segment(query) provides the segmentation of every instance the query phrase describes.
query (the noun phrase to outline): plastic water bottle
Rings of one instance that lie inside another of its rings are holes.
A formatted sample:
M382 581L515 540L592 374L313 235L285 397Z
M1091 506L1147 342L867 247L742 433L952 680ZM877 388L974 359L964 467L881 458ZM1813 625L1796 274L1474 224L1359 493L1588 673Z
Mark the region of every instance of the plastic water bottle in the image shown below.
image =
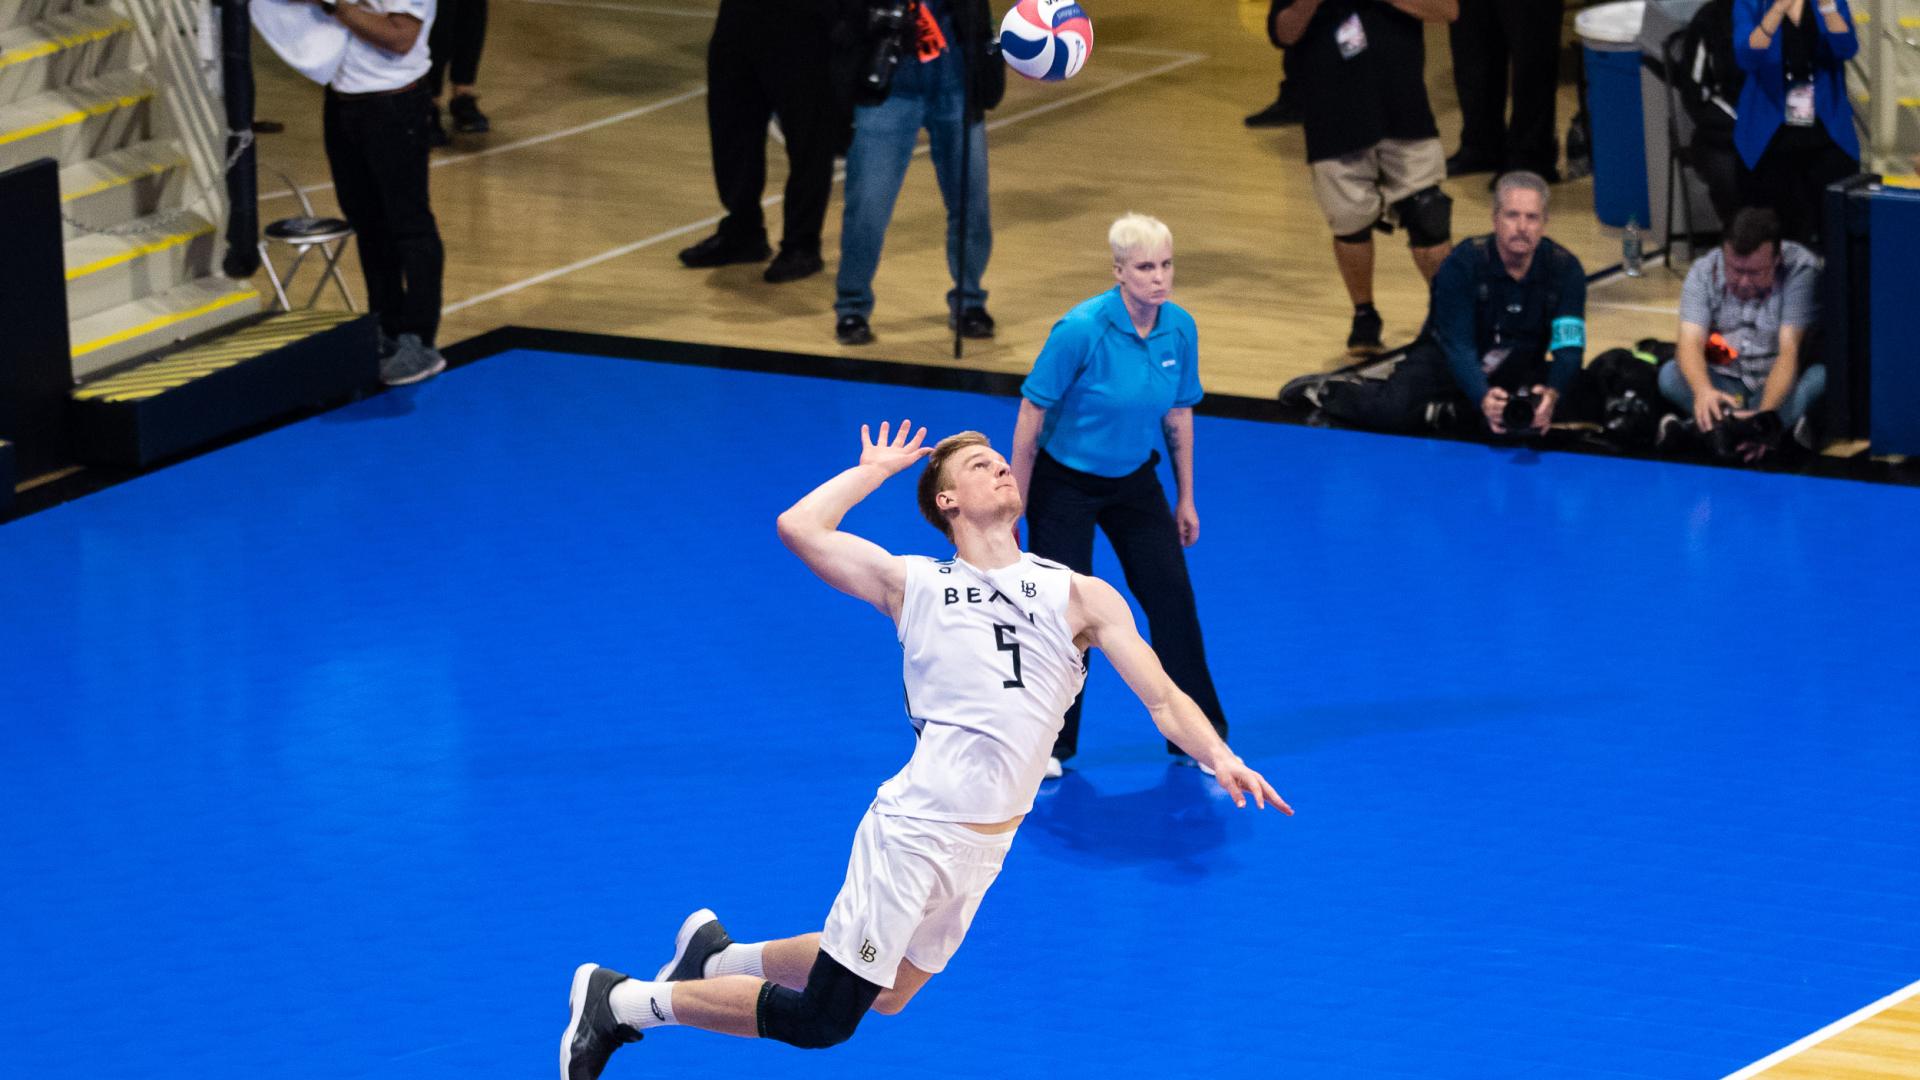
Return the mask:
M1644 238L1636 218L1630 218L1623 232L1622 241L1622 265L1625 275L1636 278L1642 277L1644 272Z

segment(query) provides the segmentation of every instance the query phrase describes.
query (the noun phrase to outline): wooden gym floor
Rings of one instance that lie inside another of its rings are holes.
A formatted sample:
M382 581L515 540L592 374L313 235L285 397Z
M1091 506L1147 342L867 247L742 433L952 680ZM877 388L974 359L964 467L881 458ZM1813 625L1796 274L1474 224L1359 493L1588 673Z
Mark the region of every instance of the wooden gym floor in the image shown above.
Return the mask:
M837 192L826 221L826 273L779 287L762 283L758 265L689 272L673 253L710 233L718 216L706 146L704 60L713 0L495 0L481 79L482 102L495 130L436 153L433 196L448 255L443 345L510 324L940 365L954 364L944 318L943 214L928 163L916 160L900 200L876 284L875 345L845 350L833 342L831 305L840 209ZM1177 296L1203 327L1203 377L1212 391L1265 398L1295 375L1341 366L1349 308L1332 266L1328 234L1311 197L1301 130L1249 131L1240 118L1272 100L1279 56L1222 2L1177 10L1142 0L1100 0L1094 60L1073 82L1048 87L1013 79L1005 102L990 118L995 251L985 280L1000 330L994 342L969 342L964 366L1024 374L1055 318L1071 304L1110 285L1103 230L1115 214L1132 209L1164 217L1176 234ZM335 212L319 135L321 96L256 41L259 116L284 122L286 131L260 139L264 220L298 211L272 168L307 188L319 213ZM1849 1078L1920 1075L1920 999L1906 998L1845 1031L1743 1070L1738 1076ZM1680 278L1656 266L1641 280L1611 277L1589 295L1590 351L1673 332ZM1556 186L1549 234L1575 251L1591 273L1619 262L1619 235L1593 221L1591 180ZM1410 339L1425 313L1425 290L1396 236L1381 241L1375 289L1391 345ZM1443 31L1429 34L1428 78L1443 139L1451 151L1458 129ZM1486 230L1490 205L1484 176L1450 182L1457 238ZM777 200L785 172L779 147L770 147L768 197ZM1572 86L1562 87L1561 130L1575 105ZM364 298L354 254L344 261L356 296ZM767 212L776 239L781 209Z
M943 210L925 158L910 169L876 283L875 344L847 351L833 342L831 309L841 207L837 190L826 221L827 272L783 287L763 284L755 265L693 272L679 266L674 252L710 233L719 213L708 160L704 64L713 0L495 0L481 73L481 99L495 130L437 153L433 195L448 254L444 343L510 324L938 364L952 363L944 306ZM1312 199L1301 130L1249 131L1241 118L1273 99L1280 55L1245 29L1227 5L1204 17L1180 17L1144 0L1107 0L1096 9L1096 55L1082 75L1061 86L1015 80L989 123L995 247L985 280L1000 331L992 343L968 343L965 365L1024 373L1054 320L1071 304L1111 284L1103 232L1113 216L1132 208L1165 218L1176 234L1177 296L1202 326L1204 376L1211 391L1269 397L1292 376L1341 365L1350 308L1332 265L1329 235ZM285 122L286 132L261 138L261 163L308 187L321 213L333 208L319 136L319 94L256 42L260 116ZM1589 313L1595 349L1652 335L1671 337L1679 279L1655 269L1644 279L1596 286ZM1397 233L1378 245L1377 295L1391 345L1410 339L1425 315L1425 291ZM1619 238L1591 219L1591 180L1556 187L1550 234L1577 252L1591 273L1619 262ZM1451 146L1458 127L1443 31L1431 34L1428 70L1443 139ZM1490 207L1484 176L1452 181L1456 237L1487 231ZM281 181L262 169L263 218L297 212ZM784 156L770 145L768 197L783 190ZM1560 127L1572 113L1575 89L1563 87ZM767 211L776 239L781 209Z

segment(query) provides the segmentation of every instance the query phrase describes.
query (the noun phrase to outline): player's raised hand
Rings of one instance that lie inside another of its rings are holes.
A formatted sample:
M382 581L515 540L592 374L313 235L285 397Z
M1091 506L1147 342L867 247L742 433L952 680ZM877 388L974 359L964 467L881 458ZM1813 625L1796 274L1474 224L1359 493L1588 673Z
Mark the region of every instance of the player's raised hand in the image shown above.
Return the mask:
M921 446L927 434L925 427L913 430L910 420L903 419L896 433L888 422L881 423L877 441L872 435L868 424L861 427L862 449L860 464L878 466L889 476L895 475L932 453L932 448Z
M1234 801L1237 807L1245 808L1247 796L1251 795L1259 808L1272 808L1289 815L1293 814L1292 808L1278 794L1259 772L1252 769L1236 757L1230 761L1216 765L1216 782Z

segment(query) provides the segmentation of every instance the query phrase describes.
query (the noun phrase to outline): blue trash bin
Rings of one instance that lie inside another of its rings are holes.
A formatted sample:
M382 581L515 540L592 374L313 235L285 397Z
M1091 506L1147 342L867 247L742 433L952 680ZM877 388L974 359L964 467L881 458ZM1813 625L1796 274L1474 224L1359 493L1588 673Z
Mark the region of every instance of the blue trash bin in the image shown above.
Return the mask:
M1593 7L1577 15L1575 26L1583 45L1593 166L1595 215L1605 225L1624 228L1631 220L1644 230L1652 223L1647 184L1639 36L1645 6L1643 0L1627 0Z

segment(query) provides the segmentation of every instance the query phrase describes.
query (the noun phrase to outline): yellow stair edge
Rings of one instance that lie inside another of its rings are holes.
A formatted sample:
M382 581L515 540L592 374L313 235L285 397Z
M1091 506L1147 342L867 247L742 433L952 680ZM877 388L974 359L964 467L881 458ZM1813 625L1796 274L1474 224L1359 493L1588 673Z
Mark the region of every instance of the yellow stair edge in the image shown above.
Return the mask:
M62 189L61 203L72 202L175 169L186 169L189 163L184 154L174 154L163 160L151 160L141 163L139 167L119 171L88 186L69 191Z
M171 233L67 270L65 277L68 282L120 265L148 255L186 244L200 237L213 234L217 227L202 220L199 224L189 229Z
M130 108L152 99L156 95L152 87L137 84L137 79L101 80L94 93L89 93L86 87L68 88L67 93L77 91L91 100L62 102L70 107L57 114L32 121L21 127L0 132L0 145L5 145L69 126L80 124L95 116L103 115L121 108ZM18 104L30 103L33 99L28 99ZM130 81L136 85L121 85Z
M238 365L273 350L362 317L359 313L331 311L303 311L275 314L247 328L80 387L72 395L75 400L114 403L146 399L188 383L197 378Z
M58 53L65 50L79 47L133 30L133 23L126 18L114 16L108 21L61 33L54 26L55 34L0 52L0 69ZM36 29L30 23L27 29Z
M145 321L90 341L75 344L69 354L75 359L145 334L159 331L171 326L247 301L258 302L261 298L259 292L249 288L224 294L208 302L183 311L163 313Z

